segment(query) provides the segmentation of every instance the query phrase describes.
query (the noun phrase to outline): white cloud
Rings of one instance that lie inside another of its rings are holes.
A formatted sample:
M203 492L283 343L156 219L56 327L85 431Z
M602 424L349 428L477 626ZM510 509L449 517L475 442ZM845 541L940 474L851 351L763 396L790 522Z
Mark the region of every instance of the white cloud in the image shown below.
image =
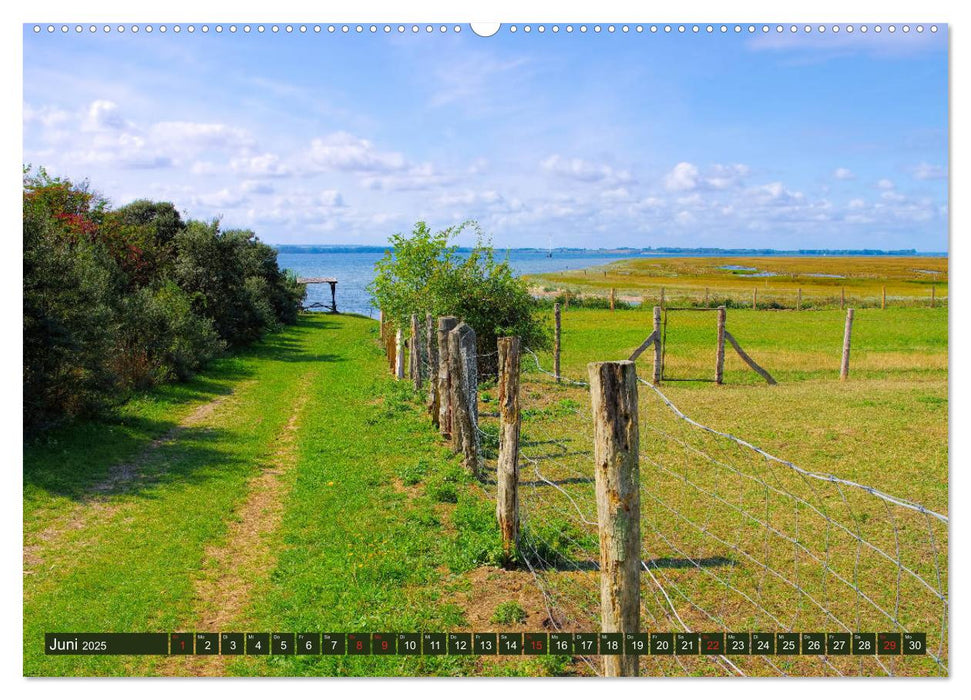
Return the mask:
M25 102L23 110L23 121L25 124L38 123L47 128L55 127L62 123L70 121L72 117L71 113L64 110L48 106L46 106L36 109Z
M89 131L119 130L132 128L131 123L124 119L117 104L109 100L96 100L89 105L87 116L82 128Z
M601 182L620 183L632 182L633 178L630 172L626 170L619 170L605 164L598 164L579 158L567 158L556 153L541 161L540 166L544 171L563 177L587 183Z
M895 187L894 183L890 179L884 178L876 183L877 188L884 190L889 190Z
M681 162L676 165L671 172L665 176L665 185L668 190L675 191L683 191L695 189L698 185L699 173L698 168L692 164L687 162Z
M283 163L277 155L268 153L258 155L236 158L230 161L230 168L239 175L246 177L289 177L292 173L290 167Z
M445 206L461 206L492 205L499 204L505 200L500 193L495 190L486 190L482 191L468 190L454 192L446 192L437 199L438 203Z
M694 164L687 162L679 162L664 178L665 187L670 191L690 191L698 189L715 190L725 190L740 187L750 171L749 167L743 164L715 164L710 166L703 172Z
M192 205L216 208L227 208L234 209L244 205L249 199L243 192L233 192L228 188L224 188L217 191L198 195L192 198Z
M219 123L204 123L184 121L155 122L149 129L150 138L154 141L181 150L191 151L200 150L220 150L233 152L246 151L255 147L256 141L246 130Z
M600 193L601 198L606 201L613 202L627 201L631 199L631 194L627 187L617 187L617 188L605 190Z
M709 187L720 190L732 188L741 185L743 179L749 174L749 170L748 166L741 164L723 165L717 164L712 166L705 174L705 182Z
M338 170L359 173L385 173L400 172L408 168L408 164L404 156L398 152L378 150L370 141L356 137L346 132L336 132L325 137L313 139L308 156L312 165L323 170Z
M262 195L273 194L276 190L272 185L262 180L246 180L241 183L241 187L242 191L251 194L258 194Z
M190 172L195 175L210 175L220 171L220 167L209 161L195 161L190 167Z
M855 178L854 174L848 168L840 167L833 172L833 177L838 180L850 180Z

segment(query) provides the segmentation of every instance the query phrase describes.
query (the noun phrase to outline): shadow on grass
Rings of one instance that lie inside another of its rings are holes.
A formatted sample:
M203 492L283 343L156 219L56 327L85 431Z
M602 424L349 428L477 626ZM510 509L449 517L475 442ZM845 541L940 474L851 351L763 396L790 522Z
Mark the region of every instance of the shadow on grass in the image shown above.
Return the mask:
M730 558L722 557L707 557L695 559L661 557L642 561L643 566L649 569L677 569L710 568L729 566L734 566L738 563ZM599 561L591 559L574 560L555 552L545 552L539 555L539 562L531 562L534 569L540 570L563 571L600 571Z
M230 445L234 435L225 430L201 427L180 427L172 421L160 421L143 418L128 418L124 426L90 422L74 425L61 431L57 441L25 451L24 472L24 498L36 491L84 502L121 494L144 495L161 482L176 476L190 484L196 480L195 472L201 467L227 466L232 462L230 449L217 450L218 445Z
M161 404L154 412L164 417L144 415L154 410L131 410L122 405L106 411L103 415L62 424L38 434L25 436L23 469L25 498L37 491L78 500L105 495L104 484L118 471L166 456L172 448L186 450L165 473L191 479L195 469L181 470L180 464L212 465L228 463L226 454L199 446L230 439L229 434L221 430L180 427L178 420L165 418L185 405L203 404L233 393L236 383L256 377L258 362L337 362L346 360L341 355L307 352L306 336L324 331L339 331L341 325L337 319L303 315L298 322L230 355L214 360L203 372L186 382L167 384L131 396L128 404ZM138 493L143 493L158 481L134 478L129 485ZM153 441L166 440L173 436L174 442L153 446Z

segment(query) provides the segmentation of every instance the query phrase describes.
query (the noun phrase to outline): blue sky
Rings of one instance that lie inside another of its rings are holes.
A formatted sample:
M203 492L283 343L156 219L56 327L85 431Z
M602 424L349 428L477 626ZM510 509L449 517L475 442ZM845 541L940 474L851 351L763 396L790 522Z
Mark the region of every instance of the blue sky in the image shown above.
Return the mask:
M243 33L155 32L35 34L29 24L24 31L24 161L73 179L86 179L118 205L139 197L169 200L191 218L221 217L224 227L248 227L272 243L379 243L423 218L437 228L472 217L502 246L579 246L672 246L947 249L948 89L946 27L937 32L775 32L719 32L628 32L544 32L503 29L490 39L463 32L371 32Z

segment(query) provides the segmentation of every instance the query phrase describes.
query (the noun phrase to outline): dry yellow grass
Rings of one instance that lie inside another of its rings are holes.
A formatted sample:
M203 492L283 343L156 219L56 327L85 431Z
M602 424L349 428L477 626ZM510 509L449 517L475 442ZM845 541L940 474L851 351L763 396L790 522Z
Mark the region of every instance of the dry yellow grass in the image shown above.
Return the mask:
M658 300L662 286L668 303L699 303L708 288L712 303L728 300L741 304L751 304L754 289L758 289L758 304L791 307L796 306L797 290L802 289L803 304L816 306L838 304L843 292L849 305L878 305L885 287L889 305L930 304L932 287L938 303L946 299L948 287L948 261L947 257L859 256L803 256L793 257L768 256L764 257L720 257L638 258L622 260L600 267L530 276L534 284L545 289L568 289L583 293L604 295L610 287L625 297L644 298L651 304Z

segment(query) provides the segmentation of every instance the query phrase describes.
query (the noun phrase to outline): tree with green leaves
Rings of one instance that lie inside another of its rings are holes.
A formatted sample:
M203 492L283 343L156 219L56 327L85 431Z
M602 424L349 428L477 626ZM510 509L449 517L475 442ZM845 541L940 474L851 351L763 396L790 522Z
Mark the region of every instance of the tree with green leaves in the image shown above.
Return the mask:
M525 345L536 348L548 345L549 333L536 314L536 305L524 280L514 275L506 259L497 260L491 243L475 222L470 220L434 233L424 221L418 221L410 234L394 234L389 240L391 247L375 267L377 273L369 289L377 305L384 311L386 320L407 329L411 314L452 315L462 318L475 330L479 352L484 355L483 370L494 373L496 364L489 361L496 349L497 337L517 334ZM476 234L476 245L465 255L452 241L467 228Z

